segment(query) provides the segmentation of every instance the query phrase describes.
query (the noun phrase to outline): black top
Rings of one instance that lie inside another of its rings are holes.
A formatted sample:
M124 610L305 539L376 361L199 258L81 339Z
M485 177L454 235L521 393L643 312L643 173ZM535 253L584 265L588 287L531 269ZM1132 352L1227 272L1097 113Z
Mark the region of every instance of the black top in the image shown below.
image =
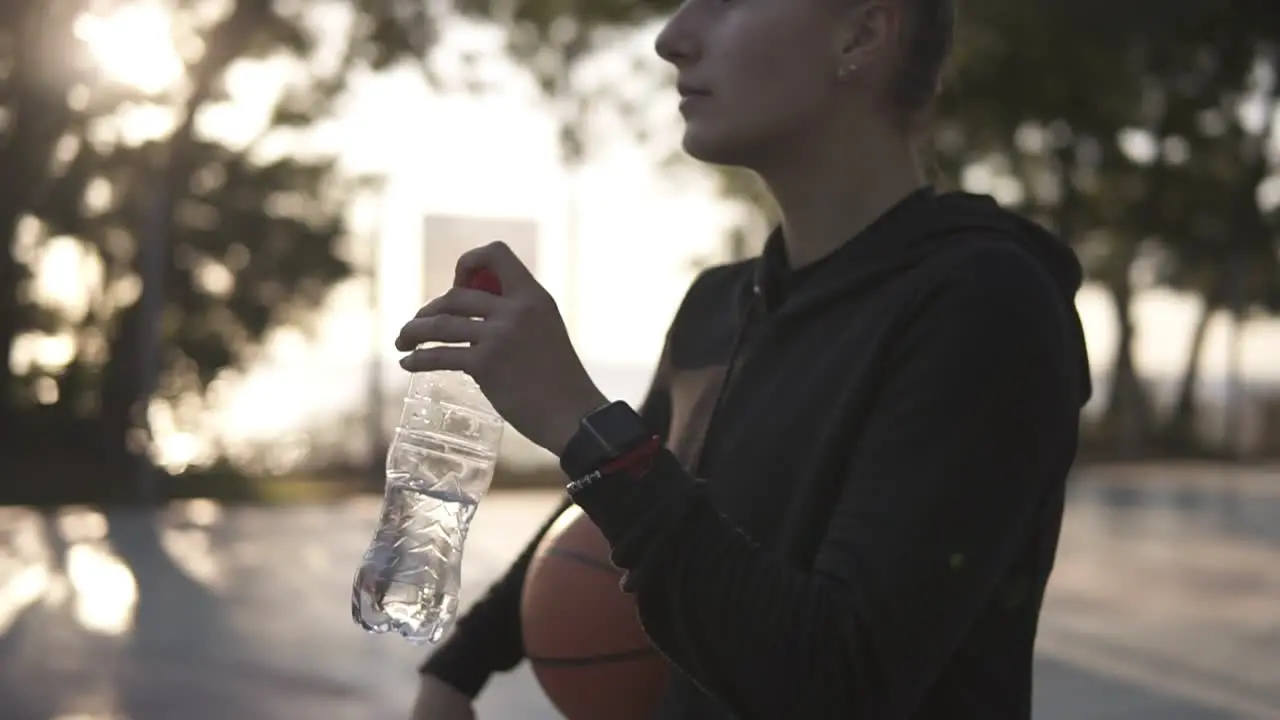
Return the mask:
M774 233L760 259L709 269L694 282L673 323L644 415L666 434L667 448L641 482L597 481L574 498L609 540L649 637L674 666L671 686L659 717L665 720L816 718L1028 718L1035 626L1060 531L1065 478L1075 456L1079 410L1091 393L1083 337L1072 300L1080 282L1080 267L1069 250L1042 229L1000 209L988 198L923 191L912 195L835 253L797 273L787 268L781 235ZM528 551L423 668L473 694L492 671L512 668L521 657L518 605Z

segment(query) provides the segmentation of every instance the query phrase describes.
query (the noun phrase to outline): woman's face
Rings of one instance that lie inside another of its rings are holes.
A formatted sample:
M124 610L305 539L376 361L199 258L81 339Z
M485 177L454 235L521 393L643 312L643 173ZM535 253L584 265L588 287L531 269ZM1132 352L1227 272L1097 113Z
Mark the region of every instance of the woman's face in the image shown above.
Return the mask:
M687 152L702 161L755 168L821 133L855 122L851 109L877 72L871 61L895 17L885 12L888 2L845 0L686 0L660 34L655 45L659 55L676 67L682 99L680 110L687 124L683 142Z

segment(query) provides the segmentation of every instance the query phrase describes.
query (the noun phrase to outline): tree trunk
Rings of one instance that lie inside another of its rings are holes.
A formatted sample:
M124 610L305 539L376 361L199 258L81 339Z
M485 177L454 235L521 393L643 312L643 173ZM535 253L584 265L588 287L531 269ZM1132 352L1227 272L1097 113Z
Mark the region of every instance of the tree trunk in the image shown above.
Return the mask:
M0 134L0 311L0 426L24 432L22 437L6 434L21 447L27 445L23 437L30 439L36 430L18 416L20 380L13 372L11 361L16 338L24 331L24 309L17 292L19 283L28 273L13 253L18 225L22 217L37 207L51 183L46 171L49 156L59 139L70 125L73 115L65 96L66 80L49 60L60 46L66 13L38 0L4 0L0 20L15 29L11 51L15 62L9 73L5 108L10 114L7 133Z
M1245 393L1242 364L1243 360L1244 321L1248 302L1245 289L1246 259L1237 251L1230 257L1228 274L1230 290L1231 322L1227 350L1227 393L1224 399L1223 451L1231 456L1237 456L1243 449L1239 437L1244 428Z
M22 273L13 251L18 216L14 210L8 196L12 187L4 178L0 180L0 211L0 245L4 251L0 253L0 424L7 428L16 428L21 425L13 419L18 401L18 384L11 365L13 347L21 326L17 289ZM0 159L0 169L4 165Z
M163 285L156 287L157 275L141 265L137 268L144 282L143 295L160 294L155 303L139 301L121 313L111 345L108 364L103 380L101 438L114 477L126 478L121 490L134 499L149 501L159 497L140 497L139 488L129 481L158 470L143 466L148 462L145 448L146 412L153 386L164 366L143 353L155 353L157 326L153 308L165 301ZM206 53L191 71L192 87L182 120L164 148L160 148L159 160L140 184L142 216L148 218L144 233L139 233L139 243L156 243L138 254L137 263L154 262L167 271L172 265L172 210L178 194L187 186L191 171L191 149L196 141L194 127L196 112L213 95L217 80L253 39L253 29L270 14L271 0L239 0L232 12L206 39ZM129 440L137 432L140 436L138 442Z
M1132 289L1126 274L1122 273L1120 278L1108 284L1114 304L1119 334L1111 375L1111 384L1104 421L1105 426L1112 435L1116 450L1125 455L1136 455L1146 450L1150 441L1151 417L1149 401L1146 390L1137 374L1133 359L1133 345L1136 334L1131 309Z
M117 314L108 361L102 375L101 398L97 437L99 453L104 464L103 481L112 485L108 496L118 500L127 498L133 499L133 488L130 481L138 459L129 441L130 434L137 425L142 391L138 368L140 363L139 352L143 348L141 302L135 303Z
M1169 452L1186 452L1194 449L1198 444L1196 433L1198 410L1197 397L1204 346L1208 327L1220 304L1219 292L1215 289L1213 293L1206 295L1202 310L1194 328L1186 364L1180 381L1178 395L1173 409L1161 434Z

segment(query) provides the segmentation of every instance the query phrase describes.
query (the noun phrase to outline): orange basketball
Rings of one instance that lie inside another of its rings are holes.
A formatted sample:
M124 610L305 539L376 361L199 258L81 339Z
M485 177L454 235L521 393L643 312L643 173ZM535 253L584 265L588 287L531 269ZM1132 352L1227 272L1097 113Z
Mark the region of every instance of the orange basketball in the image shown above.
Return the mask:
M524 647L538 681L552 702L570 720L648 720L654 716L666 685L667 664L642 631L632 599L620 589L621 572L608 561L609 547L601 533L575 505L571 507L554 523L537 548L526 577L521 608Z

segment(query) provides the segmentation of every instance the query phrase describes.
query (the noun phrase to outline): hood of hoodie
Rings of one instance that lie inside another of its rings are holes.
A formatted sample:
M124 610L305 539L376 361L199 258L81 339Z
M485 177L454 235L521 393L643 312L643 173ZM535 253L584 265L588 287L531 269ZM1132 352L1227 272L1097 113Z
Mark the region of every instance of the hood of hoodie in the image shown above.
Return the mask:
M789 266L780 229L773 232L755 266L752 291L769 313L784 321L860 292L879 281L902 272L956 243L996 239L1010 241L1042 266L1056 286L1065 307L1070 311L1079 358L1083 405L1091 395L1091 380L1083 330L1073 302L1083 280L1082 268L1075 254L1063 241L1038 224L1005 209L989 197L959 192L939 193L927 187L903 199L843 246L811 265L794 272Z

